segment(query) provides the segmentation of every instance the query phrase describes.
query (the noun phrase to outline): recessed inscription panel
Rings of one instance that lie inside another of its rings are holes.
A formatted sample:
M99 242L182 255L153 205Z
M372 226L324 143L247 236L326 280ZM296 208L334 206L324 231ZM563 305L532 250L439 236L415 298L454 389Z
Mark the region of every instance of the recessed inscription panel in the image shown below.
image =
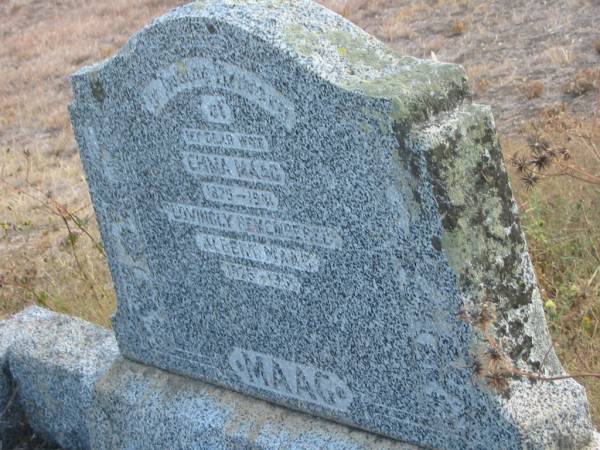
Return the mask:
M260 135L235 132L184 128L182 131L183 140L186 144L210 147L241 150L253 152L267 152L270 150L265 137Z
M266 209L274 211L278 209L278 199L272 192L245 188L236 186L230 186L211 183L204 183L202 186L202 192L207 200L217 203L255 208Z
M233 157L227 156L201 153L183 152L183 159L184 165L189 174L205 177L214 177L219 178L279 185L284 184L285 178L285 173L278 162L257 159Z
M257 262L283 267L290 267L298 270L310 272L317 272L319 268L319 261L316 255L306 252L273 245L261 244L253 242L227 238L221 236L202 234L198 234L195 239L199 249L202 251L231 257L235 257Z
M231 280L237 280L251 283L263 286L275 288L295 292L299 292L301 287L299 280L293 275L279 272L275 272L266 270L244 265L223 262L221 266L224 275Z
M234 348L229 356L229 363L234 372L238 375L242 382L253 387L273 392L277 394L316 404L327 408L345 411L351 406L353 395L347 384L336 375L330 372L278 358L262 353L238 348Z
M172 221L236 232L309 244L333 249L341 247L342 241L340 233L337 229L303 224L295 222L278 220L267 217L235 213L228 211L174 203L166 203L163 210Z

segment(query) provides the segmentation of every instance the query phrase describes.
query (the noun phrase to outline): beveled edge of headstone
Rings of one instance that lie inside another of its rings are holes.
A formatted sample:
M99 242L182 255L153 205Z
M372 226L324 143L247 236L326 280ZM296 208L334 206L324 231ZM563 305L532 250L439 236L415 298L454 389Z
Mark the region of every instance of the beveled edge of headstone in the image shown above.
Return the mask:
M464 99L471 96L465 71L458 65L400 55L383 43L339 15L321 5L309 0L200 0L175 9L154 20L131 38L117 54L101 62L78 70L71 77L73 87L77 95L82 81L89 77L93 78L116 59L125 59L140 46L146 33L171 21L186 20L201 20L207 25L207 33L223 24L232 26L273 46L319 77L343 89L365 96L392 100L392 118L402 124L423 120L435 113L452 108Z

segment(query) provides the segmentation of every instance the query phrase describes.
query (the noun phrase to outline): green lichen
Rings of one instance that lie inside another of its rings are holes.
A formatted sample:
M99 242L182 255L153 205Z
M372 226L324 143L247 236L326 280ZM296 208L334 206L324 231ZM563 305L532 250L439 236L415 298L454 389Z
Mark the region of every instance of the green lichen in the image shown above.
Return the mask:
M208 0L197 0L192 3L192 7L200 11L203 11L206 7L209 2Z
M181 75L186 75L188 70L186 63L184 60L177 60L176 63L177 72Z
M383 45L376 45L364 36L337 28L323 31L310 30L301 24L289 24L283 32L288 45L301 55L307 57L318 53L329 59L337 59L340 65L339 72L348 75L335 81L344 89L370 97L390 99L392 103L391 116L393 121L407 124L425 120L433 114L452 108L469 94L466 74L460 66L399 56Z
M102 103L106 97L106 93L103 86L99 76L99 71L89 72L88 76L89 78L91 91L93 96L97 102Z
M511 314L512 310L528 304L532 301L533 284L523 282L522 255L528 251L519 228L508 180L489 110L476 106L470 106L461 110L437 129L429 129L429 140L435 142L427 152L428 168L432 176L434 192L443 221L442 248L450 266L458 274L463 295L476 305L488 302L494 305L498 315L495 333L506 340L506 352L515 359L527 360L531 350L531 338L522 335L523 323L519 317Z

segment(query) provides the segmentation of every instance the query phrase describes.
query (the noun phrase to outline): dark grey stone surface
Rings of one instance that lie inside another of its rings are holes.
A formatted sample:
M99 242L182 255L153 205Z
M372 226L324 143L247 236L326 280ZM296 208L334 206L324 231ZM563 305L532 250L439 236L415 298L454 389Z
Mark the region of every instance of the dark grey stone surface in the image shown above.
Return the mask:
M563 373L550 345L539 294L488 109L469 104L466 78L461 67L400 56L340 17L309 1L254 0L245 2L208 0L190 4L161 17L138 34L112 59L80 71L71 78L75 95L71 114L120 302L113 322L120 348L126 357L381 434L428 447L447 449L582 448L593 438L585 391L572 380L543 384L520 380L506 380L509 389L496 389L475 371L492 339L521 370ZM476 314L484 309L492 316L484 328L464 319L464 310Z
M38 308L39 315L25 325L21 325L18 335L10 345L8 352L8 360L11 378L17 389L17 399L33 431L48 442L66 449L89 449L90 445L87 421L90 409L93 389L96 382L107 370L118 355L118 347L113 334L109 331L78 319Z

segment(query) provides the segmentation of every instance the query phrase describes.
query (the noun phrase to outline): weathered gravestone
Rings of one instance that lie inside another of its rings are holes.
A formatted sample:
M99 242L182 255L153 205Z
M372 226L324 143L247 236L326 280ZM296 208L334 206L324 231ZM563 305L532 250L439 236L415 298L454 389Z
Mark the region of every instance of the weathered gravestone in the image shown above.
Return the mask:
M70 110L120 302L113 323L122 353L129 358L381 434L425 446L445 449L582 448L593 436L584 389L573 381L535 382L506 374L520 370L551 375L564 373L550 345L535 277L521 230L489 109L469 103L466 76L459 66L402 57L334 13L308 1L253 0L249 1L201 1L172 11L138 33L112 60L79 71L72 80L76 97Z

